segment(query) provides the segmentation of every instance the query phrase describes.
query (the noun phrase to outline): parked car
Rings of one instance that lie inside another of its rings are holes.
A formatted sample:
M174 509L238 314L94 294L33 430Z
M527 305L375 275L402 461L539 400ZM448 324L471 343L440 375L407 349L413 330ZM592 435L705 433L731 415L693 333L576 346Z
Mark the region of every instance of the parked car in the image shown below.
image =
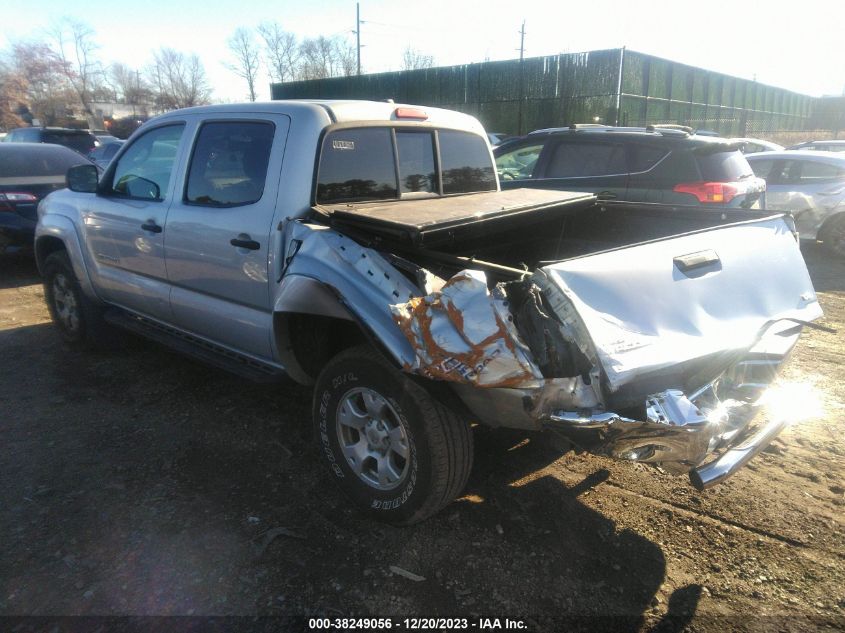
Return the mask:
M99 144L96 136L86 130L81 130L65 128L45 127L28 127L14 129L9 132L5 141L14 143L18 142L55 144L64 146L74 150L85 156Z
M141 126L98 180L94 165L71 167L68 187L41 202L35 247L48 307L60 335L71 346L95 345L113 324L260 381L288 377L313 389L312 422L320 458L335 481L361 509L382 520L406 525L432 515L460 493L471 470L473 448L470 422L530 430L553 429L594 452L686 472L699 490L713 486L738 470L786 426L786 416L774 415L756 427L752 421L767 385L798 338L802 325L822 315L793 231L792 217L737 208L601 202L593 194L535 189L500 191L486 133L474 117L445 110L380 102L278 102L191 108L164 114ZM675 157L715 169L736 159L722 144ZM652 161L676 148L639 144ZM659 138L644 131L634 138Z
M48 194L66 186L66 173L71 166L92 163L76 152L60 145L25 143L1 143L0 148L0 252L32 245L37 218L36 211L38 203Z
M112 141L103 142L103 143L88 153L88 158L93 161L99 166L104 169L115 155L124 143L123 141L116 139Z
M495 147L512 136L504 133L496 132L487 132L487 136L491 146Z
M756 153L774 151L783 151L784 147L776 143L760 139L752 138L732 138L728 140L732 143L740 145L740 149L745 155Z
M786 149L791 151L796 150L826 151L827 152L841 152L845 151L845 140L824 140L822 141L809 141L793 145Z
M821 241L830 251L845 258L845 156L830 152L794 150L771 152L746 156L756 175L767 180L767 208L793 212L802 238Z
M754 175L738 146L723 139L694 136L683 130L662 127L630 128L589 125L541 130L531 133L517 142L509 143L494 150L498 173L503 189L526 187L591 192L608 199L688 205L718 205L747 208L761 205L766 183Z

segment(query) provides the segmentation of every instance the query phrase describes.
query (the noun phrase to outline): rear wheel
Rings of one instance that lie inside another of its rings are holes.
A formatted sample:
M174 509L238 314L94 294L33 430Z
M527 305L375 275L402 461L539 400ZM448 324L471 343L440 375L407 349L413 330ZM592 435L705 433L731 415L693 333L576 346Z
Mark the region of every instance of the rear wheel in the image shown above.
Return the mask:
M845 258L845 212L830 219L825 225L820 233L819 238L823 242L824 246L831 254Z
M381 355L368 346L358 346L342 352L328 363L318 378L314 393L313 416L320 453L337 483L356 505L377 519L396 524L412 524L433 515L457 496L465 486L472 464L473 451L471 431L467 422L430 394L428 390L391 366Z

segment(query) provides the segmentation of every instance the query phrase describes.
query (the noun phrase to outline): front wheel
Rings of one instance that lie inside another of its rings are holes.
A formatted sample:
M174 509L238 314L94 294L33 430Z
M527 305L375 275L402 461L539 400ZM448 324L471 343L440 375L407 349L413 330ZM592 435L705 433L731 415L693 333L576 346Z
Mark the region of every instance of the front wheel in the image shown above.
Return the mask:
M314 393L313 416L320 453L336 482L358 507L380 520L395 524L412 524L433 515L455 498L465 486L472 464L473 448L471 431L467 422L430 394L425 388L394 368L375 350L367 346L359 346L340 353L326 365L317 380Z

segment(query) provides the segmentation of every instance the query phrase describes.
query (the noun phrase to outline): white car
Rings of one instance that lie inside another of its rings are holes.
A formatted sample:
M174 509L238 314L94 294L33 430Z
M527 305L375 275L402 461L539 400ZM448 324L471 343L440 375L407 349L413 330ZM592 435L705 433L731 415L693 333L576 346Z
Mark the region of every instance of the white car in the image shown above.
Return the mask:
M752 138L731 138L729 142L742 144L741 151L745 154L750 154L764 152L779 151L783 151L784 147L776 143L760 139Z
M766 207L775 210L790 211L795 215L797 226L802 238L820 240L835 254L845 257L845 156L830 152L798 150L758 153L746 157L756 175L765 179L767 183L766 196Z

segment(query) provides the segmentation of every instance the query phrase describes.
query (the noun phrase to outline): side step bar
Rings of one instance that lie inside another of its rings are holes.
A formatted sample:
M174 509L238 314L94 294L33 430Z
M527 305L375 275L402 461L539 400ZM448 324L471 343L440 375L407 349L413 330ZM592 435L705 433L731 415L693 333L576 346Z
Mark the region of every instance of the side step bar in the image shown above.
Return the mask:
M287 378L286 372L280 368L257 360L182 331L162 324L154 320L113 308L105 313L104 318L110 324L161 344L177 352L256 382L267 383L278 382Z

